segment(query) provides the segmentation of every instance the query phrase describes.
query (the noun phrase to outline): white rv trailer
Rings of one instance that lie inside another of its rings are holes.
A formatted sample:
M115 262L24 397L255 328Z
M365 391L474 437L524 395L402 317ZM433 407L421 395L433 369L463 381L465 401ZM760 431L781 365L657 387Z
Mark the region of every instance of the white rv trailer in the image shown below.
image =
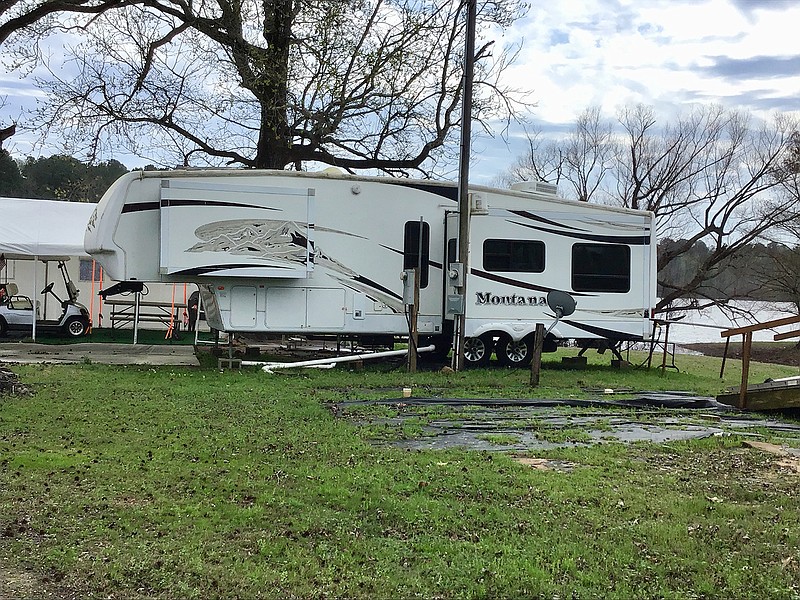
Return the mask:
M408 334L401 273L421 263L418 328L422 341L449 350L453 331L450 266L455 261L458 226L457 186L445 182L351 176L327 171L320 173L247 170L183 171L127 173L108 189L89 222L84 247L116 281L195 282L200 285L209 325L219 330L371 338ZM471 186L472 211L465 325L467 364L486 364L493 348L502 363L519 365L529 362L536 322L549 326L555 318L545 299L550 290L569 292L577 301L576 313L558 322L546 344L553 350L557 340L574 339L584 343L648 339L651 333L650 313L655 303L656 244L652 213L562 200L545 184L525 184L510 191Z

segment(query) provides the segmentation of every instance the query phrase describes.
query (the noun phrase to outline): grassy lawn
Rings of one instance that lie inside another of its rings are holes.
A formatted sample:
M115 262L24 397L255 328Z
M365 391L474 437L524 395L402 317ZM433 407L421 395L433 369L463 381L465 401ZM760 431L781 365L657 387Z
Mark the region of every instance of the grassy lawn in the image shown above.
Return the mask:
M415 396L586 398L582 388L684 389L710 396L739 381L738 363L732 360L721 383L718 358L678 357L680 372L611 369L605 355L584 371L565 370L548 355L539 389L527 387L528 373L496 369L455 374L386 372L378 366L363 371L297 371L269 376L259 371L219 372L213 369L41 365L12 367L35 391L32 396L0 396L0 596L31 598L257 598L800 598L800 474L779 465L775 456L744 446L736 436L663 444L609 444L547 450L536 455L573 466L564 470L537 470L499 452L410 451L370 445L366 429L332 414L328 402L401 397L401 387L412 386ZM796 374L798 368L753 364L751 381ZM770 440L800 448L799 438Z

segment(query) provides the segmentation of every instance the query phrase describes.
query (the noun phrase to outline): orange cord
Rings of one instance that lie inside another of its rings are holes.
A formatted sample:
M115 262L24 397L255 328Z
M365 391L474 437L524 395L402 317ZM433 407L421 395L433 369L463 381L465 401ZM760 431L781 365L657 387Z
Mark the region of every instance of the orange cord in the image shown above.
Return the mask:
M91 288L91 293L89 313L90 315L88 332L86 333L91 333L93 320L94 316L95 276L95 261L96 260L92 259L91 264L92 271Z
M175 320L175 284L173 284L172 290L171 311L170 320L167 332L164 339L173 339Z

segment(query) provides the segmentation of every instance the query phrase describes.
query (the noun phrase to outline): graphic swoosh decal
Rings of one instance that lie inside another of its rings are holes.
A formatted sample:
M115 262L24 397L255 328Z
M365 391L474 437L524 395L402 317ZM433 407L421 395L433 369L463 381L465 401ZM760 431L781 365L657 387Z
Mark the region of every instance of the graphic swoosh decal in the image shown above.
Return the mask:
M273 211L280 211L281 209L256 205L231 202L204 200L180 199L165 199L158 202L146 202L125 204L122 208L121 213L128 213L158 210L163 207L201 206L222 207L239 207L250 208Z
M578 231L586 231L586 229L575 227L547 219L524 210L511 210L508 211L519 216L525 218L550 225Z
M644 339L643 336L635 335L629 333L625 333L604 328L589 325L575 321L569 320L562 320L561 322L569 325L577 329L585 331L610 340L623 341L638 341Z
M160 206L160 202L144 202L142 203L137 203L125 204L122 208L121 213L127 213L140 212L152 210L159 210Z
M288 271L292 271L296 268L279 265L238 264L222 264L218 265L208 265L200 267L196 267L173 272L169 273L170 276L179 275L200 276L210 272L222 270L247 269L267 268L270 269L284 269Z
M615 244L634 245L650 245L650 236L631 236L605 235L573 232L575 233L565 232L514 221L508 221L514 224L531 229L554 235L576 239Z

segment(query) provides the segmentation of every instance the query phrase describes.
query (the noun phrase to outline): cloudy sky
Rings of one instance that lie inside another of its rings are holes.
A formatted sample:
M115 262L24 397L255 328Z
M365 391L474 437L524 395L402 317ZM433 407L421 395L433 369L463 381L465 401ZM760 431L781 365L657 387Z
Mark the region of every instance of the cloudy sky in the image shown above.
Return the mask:
M534 0L530 12L497 42L522 44L521 55L508 74L514 84L531 92L530 99L537 105L529 117L531 127L555 135L568 131L576 115L589 106L596 105L611 117L620 107L641 102L655 106L656 114L665 118L691 103L718 103L764 116L773 111L800 111L800 1L784 0ZM506 139L478 139L471 179L486 184L524 150L524 131L514 126ZM25 79L0 71L0 99L6 98L6 106L0 109L0 125L24 117L24 109L31 106L36 93ZM29 154L31 138L20 136L12 150L17 155ZM131 157L117 157L130 167L139 164Z
M526 18L507 33L505 42L523 41L523 52L509 76L531 91L536 106L530 116L531 126L543 132L567 132L576 115L589 106L597 105L610 117L622 106L639 103L654 105L657 116L666 118L693 103L716 103L766 116L775 111L800 111L800 2L787 0L561 0L535 3ZM489 178L525 149L524 133L514 128L506 146L498 140L479 142L481 157L472 169L476 177Z

